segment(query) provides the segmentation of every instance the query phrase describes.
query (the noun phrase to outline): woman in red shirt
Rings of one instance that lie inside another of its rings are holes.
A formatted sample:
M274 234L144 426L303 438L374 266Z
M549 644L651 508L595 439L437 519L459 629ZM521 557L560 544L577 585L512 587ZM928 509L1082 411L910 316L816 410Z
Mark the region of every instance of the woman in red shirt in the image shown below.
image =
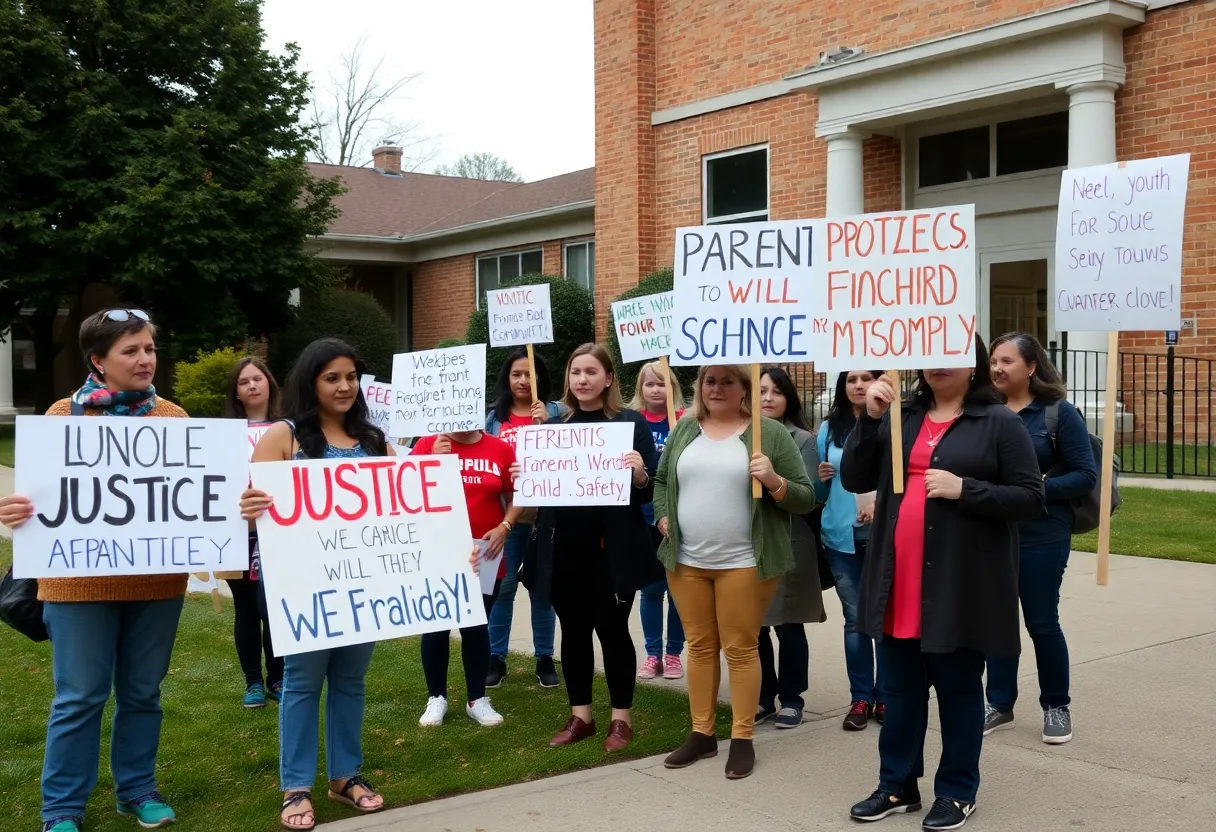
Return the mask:
M515 457L512 448L505 442L480 430L420 438L411 451L411 455L454 453L458 455L471 530L475 540L484 541L483 561L498 561L491 568L497 568L497 577L493 594L483 595L486 614L493 608L507 566L501 556L506 540L523 509L512 506L512 486L509 472ZM490 660L488 626L461 627L461 651L466 680L466 714L484 727L502 724L502 716L495 711L485 693L487 672ZM450 631L424 633L421 642L422 662L428 689L428 703L419 723L423 726L440 726L448 710L447 676L450 654Z

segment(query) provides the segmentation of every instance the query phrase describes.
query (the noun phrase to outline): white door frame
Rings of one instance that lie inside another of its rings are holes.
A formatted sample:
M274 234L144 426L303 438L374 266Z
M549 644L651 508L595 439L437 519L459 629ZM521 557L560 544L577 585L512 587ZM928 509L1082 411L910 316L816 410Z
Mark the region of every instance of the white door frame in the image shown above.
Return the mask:
M1039 260L1047 260L1046 287L1048 299L1047 310L1047 324L1048 340L1059 340L1059 335L1055 326L1053 305L1050 301L1054 288L1054 245L1022 245L983 249L978 254L977 285L978 331L988 345L994 337L1000 333L991 333L991 266L995 264Z

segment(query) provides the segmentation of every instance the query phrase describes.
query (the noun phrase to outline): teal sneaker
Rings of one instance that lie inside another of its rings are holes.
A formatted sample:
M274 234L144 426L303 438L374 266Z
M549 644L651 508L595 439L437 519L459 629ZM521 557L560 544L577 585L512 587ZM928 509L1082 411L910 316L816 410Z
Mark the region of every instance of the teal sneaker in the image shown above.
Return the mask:
M266 707L266 693L265 689L261 683L248 684L243 699L243 707L247 709L254 709Z
M270 684L266 692L266 698L277 703L281 702L283 685L281 681Z
M54 819L43 824L43 832L80 832L81 827L81 823L80 819L71 817Z
M119 815L135 817L141 827L148 829L160 828L174 823L176 819L174 811L165 801L163 796L158 792L154 791L135 800L127 802L116 801L116 810Z

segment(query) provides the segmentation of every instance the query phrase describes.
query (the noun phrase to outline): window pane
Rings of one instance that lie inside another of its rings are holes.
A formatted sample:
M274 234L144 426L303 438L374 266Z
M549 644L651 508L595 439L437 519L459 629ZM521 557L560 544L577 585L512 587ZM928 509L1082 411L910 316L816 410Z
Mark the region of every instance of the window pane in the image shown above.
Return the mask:
M710 220L706 225L737 224L764 222L768 222L768 214L765 213L749 217L729 219L718 221Z
M501 281L520 276L520 258L518 254L509 254L498 257L499 269L499 280Z
M726 156L708 160L706 166L707 216L711 218L758 211L768 211L768 153L766 149L756 151Z
M522 253L521 258L522 265L521 274L539 274L543 273L543 252L539 250Z
M498 276L498 258L489 257L480 259L477 263L478 289L478 303L487 291L497 289L499 285Z
M590 291L594 294L595 254L595 245L593 241L586 245L587 273L587 279L584 285Z
M919 187L923 187L988 178L990 173L989 126L980 127L921 137L918 142L919 156Z
M1068 114L1067 111L1001 123L997 125L997 175L1001 175L1068 166Z
M566 246L566 277L582 284L586 277L586 247L581 244Z

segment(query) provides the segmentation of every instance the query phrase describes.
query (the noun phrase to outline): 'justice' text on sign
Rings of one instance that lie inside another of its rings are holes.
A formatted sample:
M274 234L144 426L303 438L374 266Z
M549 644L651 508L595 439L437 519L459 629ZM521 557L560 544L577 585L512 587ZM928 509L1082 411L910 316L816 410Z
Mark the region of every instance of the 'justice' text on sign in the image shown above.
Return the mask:
M466 346L395 355L393 365L393 387L395 399L391 429L392 436L404 438L483 429L485 422L485 383L486 349L485 343Z
M516 454L520 467L520 474L516 481L514 503L521 506L627 505L630 501L631 471L624 464L623 455L633 448L633 423L599 423L527 426L520 429L517 435Z
M549 283L487 291L487 310L490 347L499 347L553 343L552 315Z

